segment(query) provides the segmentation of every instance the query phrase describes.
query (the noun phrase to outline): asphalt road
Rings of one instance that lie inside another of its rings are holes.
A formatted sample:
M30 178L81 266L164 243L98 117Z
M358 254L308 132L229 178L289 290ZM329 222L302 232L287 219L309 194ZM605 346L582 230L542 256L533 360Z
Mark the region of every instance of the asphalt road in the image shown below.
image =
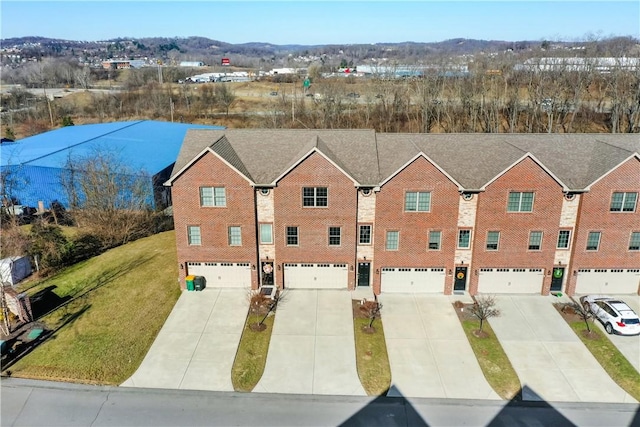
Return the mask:
M373 397L209 392L89 386L3 378L0 384L1 394L1 426L10 426L368 426L574 426L640 426L640 406L633 404L612 404L520 402L430 399L414 399Z

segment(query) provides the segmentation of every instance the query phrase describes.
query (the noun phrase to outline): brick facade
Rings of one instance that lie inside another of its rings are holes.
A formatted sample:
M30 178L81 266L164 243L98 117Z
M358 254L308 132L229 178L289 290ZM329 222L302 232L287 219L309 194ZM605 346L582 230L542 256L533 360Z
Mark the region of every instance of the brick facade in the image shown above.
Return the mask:
M380 183L360 183L333 157L317 148L308 152L273 181L254 183L219 155L209 152L194 161L171 181L180 276L183 288L189 262L241 262L251 264L251 288L258 289L263 262L273 263L275 284L286 287L284 263L344 264L348 266L347 288L354 289L358 281L358 263L370 263L370 282L376 295L382 292L381 279L382 268L444 268L445 284L438 292L450 295L454 289L456 268L467 268L464 288L472 294L477 293L481 269L540 270L541 283L534 293L548 294L553 280L552 272L559 267L565 268L561 289L570 296L576 292L576 271L582 268L609 269L640 269L640 251L628 250L631 231L640 232L640 210L637 202L633 212L610 212L612 192L640 192L640 158L636 154L604 174L590 186L572 191L536 157L524 155L505 171L497 171L483 188L473 187L467 192L445 171L424 155L417 155L391 177L380 177ZM199 190L201 186L226 188L226 207L200 207ZM533 192L534 199L532 212L508 212L509 192ZM303 207L303 192L304 188L327 188L327 207ZM405 211L406 192L430 193L429 211ZM201 226L202 245L188 245L187 226ZM585 250L589 231L601 231L602 237L598 251ZM241 226L242 246L229 246L228 226ZM272 243L259 242L260 224L272 224ZM458 248L458 230L470 230L471 236L470 248ZM398 250L386 250L387 231L399 232ZM371 243L359 244L359 225L371 225ZM487 234L498 230L500 236L497 250L487 250ZM531 231L542 232L541 249L528 249ZM441 231L440 249L429 249L429 231ZM287 226L298 227L298 245L287 245ZM329 227L340 227L340 245L329 245ZM558 248L558 237L561 230L570 232L568 248Z

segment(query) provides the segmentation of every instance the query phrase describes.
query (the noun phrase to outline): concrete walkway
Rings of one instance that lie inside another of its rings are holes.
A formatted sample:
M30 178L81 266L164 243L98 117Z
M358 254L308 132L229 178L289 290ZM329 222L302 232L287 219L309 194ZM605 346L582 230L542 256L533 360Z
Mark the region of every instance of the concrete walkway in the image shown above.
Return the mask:
M561 299L551 296L496 296L497 308L501 309L501 316L489 319L491 325L521 381L524 400L544 400L550 402L605 402L633 403L637 402L613 381L553 306L553 302L568 302L568 298Z
M352 294L346 290L288 290L277 311L264 373L253 392L338 395L366 395L357 374L351 300Z
M131 387L185 389L223 391L233 391L231 380L231 370L246 318L248 307L247 291L243 289L220 289L207 288L198 292L183 292L138 370L120 386Z
M452 296L416 294L383 294L378 299L383 306L381 311L392 376L392 387L387 396L442 398L495 399L500 399L486 381L484 376L452 305L455 300L471 301L468 296Z

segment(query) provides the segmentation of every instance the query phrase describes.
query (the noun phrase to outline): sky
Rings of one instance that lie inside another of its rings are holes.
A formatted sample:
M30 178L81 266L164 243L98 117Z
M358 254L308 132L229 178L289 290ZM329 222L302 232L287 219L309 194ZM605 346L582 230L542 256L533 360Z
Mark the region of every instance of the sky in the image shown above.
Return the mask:
M210 1L122 1L66 1L0 0L0 38L36 36L70 40L97 41L115 38L180 37L199 36L230 43L264 42L274 44L301 44L306 45L417 42L436 42L454 38L514 41L526 40L577 41L618 36L640 37L640 0L608 1L559 1L549 0L527 1L464 1L460 0L440 1L334 1Z

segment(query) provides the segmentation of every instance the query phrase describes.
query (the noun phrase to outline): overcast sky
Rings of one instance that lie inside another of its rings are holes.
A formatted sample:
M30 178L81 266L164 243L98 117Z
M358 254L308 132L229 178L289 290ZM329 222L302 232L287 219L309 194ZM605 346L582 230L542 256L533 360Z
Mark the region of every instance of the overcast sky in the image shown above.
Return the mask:
M524 40L557 40L574 41L597 37L626 36L640 37L640 1L546 1L353 1L198 1L62 1L0 0L1 37L41 36L60 39L94 41L120 37L179 37L200 36L231 43L262 42L277 44L336 44L402 42L434 42L455 38L515 41Z

